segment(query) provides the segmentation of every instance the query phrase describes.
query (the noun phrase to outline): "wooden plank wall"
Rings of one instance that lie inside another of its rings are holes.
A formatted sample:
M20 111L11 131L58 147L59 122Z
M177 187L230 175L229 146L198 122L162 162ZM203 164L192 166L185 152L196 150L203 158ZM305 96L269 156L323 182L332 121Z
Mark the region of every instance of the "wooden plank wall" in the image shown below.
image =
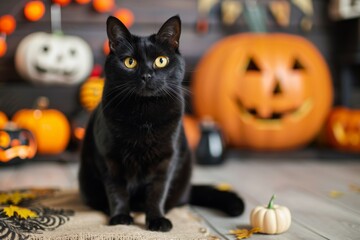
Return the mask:
M41 87L33 86L21 78L17 73L14 66L14 54L17 46L23 37L35 31L41 31L50 32L50 0L46 0L47 11L44 17L38 22L27 22L22 13L22 7L26 1L21 0L17 1L0 1L0 16L9 13L15 15L18 23L15 33L8 37L8 51L4 58L0 58L0 110L4 111L10 116L18 109L31 106L37 95L44 95L49 97L53 107L60 109L69 116L75 114L79 109L77 91L79 86L67 87L53 86ZM242 16L234 27L224 27L219 20L219 7L212 9L210 32L208 34L200 35L194 31L197 17L197 0L117 0L117 6L130 8L135 13L135 23L132 28L132 32L141 35L148 34L156 32L163 22L172 15L179 14L183 20L182 34L180 48L187 62L187 79L191 80L191 73L202 54L216 41L227 35L240 32L245 32L249 30ZM67 34L81 36L89 43L93 50L96 63L103 64L105 57L102 51L102 45L106 38L105 23L108 14L100 14L95 12L90 5L81 6L74 2L62 9L63 31ZM314 0L315 13L313 30L308 33L302 31L299 24L303 14L298 8L292 5L291 14L291 24L289 28L283 29L277 26L269 11L267 11L267 21L268 30L272 32L286 32L305 36L318 47L331 67L333 74L336 69L334 62L334 54L332 46L332 23L328 18L328 1ZM267 6L269 2L268 0L258 0L262 5Z

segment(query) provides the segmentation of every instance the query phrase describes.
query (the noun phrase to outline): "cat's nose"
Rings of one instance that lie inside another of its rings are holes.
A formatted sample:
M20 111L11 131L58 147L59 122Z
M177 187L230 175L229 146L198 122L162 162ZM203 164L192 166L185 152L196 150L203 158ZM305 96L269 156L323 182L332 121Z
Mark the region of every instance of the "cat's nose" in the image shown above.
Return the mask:
M142 75L142 80L146 82L150 80L151 80L152 76L150 73L146 73Z

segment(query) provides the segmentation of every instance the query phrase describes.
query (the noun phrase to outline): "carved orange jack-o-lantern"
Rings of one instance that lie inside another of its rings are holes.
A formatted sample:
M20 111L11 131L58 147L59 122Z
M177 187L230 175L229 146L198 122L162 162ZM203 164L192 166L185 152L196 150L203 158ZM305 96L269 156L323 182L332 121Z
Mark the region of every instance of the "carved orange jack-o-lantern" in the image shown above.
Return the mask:
M24 78L38 84L60 84L69 85L78 83L84 80L89 75L93 65L93 55L90 46L82 39L76 36L72 36L59 34L50 34L42 32L35 32L25 37L20 43L16 51L15 60L17 70Z
M326 133L330 145L338 149L346 151L350 151L359 152L360 150L360 110L352 110L341 107L333 109L329 116L326 126Z
M0 129L0 162L7 162L17 157L21 159L30 159L34 157L37 149L35 140L31 132L27 130L23 129L19 129L12 127L10 128Z
M312 140L322 126L332 104L332 85L329 70L324 60L316 48L309 42L303 38L296 36L284 34L239 34L227 38L217 43L202 59L195 72L192 88L194 95L193 101L196 113L201 117L210 116L220 124L231 145L238 147L246 147L263 150L289 149L301 146Z

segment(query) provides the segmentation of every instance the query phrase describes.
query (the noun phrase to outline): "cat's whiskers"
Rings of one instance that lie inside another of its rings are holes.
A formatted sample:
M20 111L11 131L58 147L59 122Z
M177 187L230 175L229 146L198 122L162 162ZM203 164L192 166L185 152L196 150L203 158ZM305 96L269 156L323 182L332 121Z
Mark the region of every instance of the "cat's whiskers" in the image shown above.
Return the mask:
M185 87L184 86L169 82L168 81L168 85L173 88L175 88L175 90L181 91L181 94L184 94L186 96L191 96L192 94L192 92L188 89Z
M120 104L127 98L131 97L131 96L135 95L135 88L128 87L127 89L122 91L121 96L123 92L123 91L127 91L125 95L126 96L124 96L120 99L121 100L117 102L115 106L115 108L116 110L119 105Z
M173 84L169 82L168 82L166 87L165 87L161 89L164 94L168 96L174 101L176 101L184 103L183 91L182 90L177 84Z
M173 93L170 91L169 90L169 89L164 88L160 90L167 96L174 101L181 101L181 98L177 95Z
M114 96L112 96L110 101L106 103L106 104L103 108L103 110L106 110L115 100L119 100L116 106L125 99L131 96L136 91L130 86L126 84L122 84L122 85L115 86L114 88L110 90L108 94L105 95L105 98L110 97L110 95L117 94ZM120 99L118 98L121 97Z

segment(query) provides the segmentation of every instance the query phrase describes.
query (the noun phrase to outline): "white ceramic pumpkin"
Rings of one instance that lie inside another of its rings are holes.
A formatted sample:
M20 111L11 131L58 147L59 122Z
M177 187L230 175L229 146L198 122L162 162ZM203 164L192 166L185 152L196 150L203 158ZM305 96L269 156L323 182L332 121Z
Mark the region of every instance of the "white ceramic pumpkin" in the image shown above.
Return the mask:
M15 57L15 64L17 69L21 76L35 83L42 84L64 84L68 85L78 83L84 80L91 72L93 65L93 55L90 46L82 39L76 36L72 36L60 34L51 34L43 32L35 32L25 37L20 43L17 49Z
M279 234L284 232L288 230L291 224L291 214L288 208L284 206L276 205L275 206L274 201L275 195L273 195L268 204L268 206L258 206L253 209L250 214L250 221L253 228L257 228L260 233L271 234Z

